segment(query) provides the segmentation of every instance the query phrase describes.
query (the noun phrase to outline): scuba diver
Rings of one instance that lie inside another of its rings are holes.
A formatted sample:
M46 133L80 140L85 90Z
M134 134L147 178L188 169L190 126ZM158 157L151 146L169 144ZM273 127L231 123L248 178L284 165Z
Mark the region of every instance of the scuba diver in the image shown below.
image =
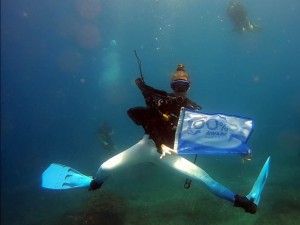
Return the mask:
M103 122L98 129L97 134L98 138L100 141L104 150L108 153L111 154L113 154L115 150L115 146L114 145L111 137L113 134L114 133L112 128L105 122Z
M194 110L199 110L202 108L187 97L187 93L190 87L190 82L188 74L186 72L183 64L179 64L171 80L171 87L175 93L168 93L164 91L155 89L145 84L142 78L138 78L135 82L143 94L147 107L135 107L128 110L127 112L129 116L137 125L141 125L149 136L155 143L159 153L163 153L162 146L166 146L173 149L177 123L179 118L181 107Z
M132 120L138 125L142 126L145 130L145 134L142 140L135 145L106 161L100 166L97 172L96 178L91 181L89 190L94 190L100 188L105 180L109 177L110 173L116 170L121 170L126 167L145 162L152 162L158 164L164 164L190 177L190 178L204 182L213 193L219 197L234 203L234 206L244 208L246 212L253 214L256 213L257 205L246 197L234 193L214 180L203 170L191 162L180 156L172 149L174 145L175 133L181 107L183 107L195 110L201 110L200 106L188 99L187 93L190 88L190 81L189 76L186 72L183 64L179 64L175 72L172 77L170 85L174 93L168 93L164 91L153 88L145 84L143 78L136 79L136 84L143 94L147 107L137 107L129 109L127 113Z
M201 168L194 163L177 154L178 153L174 148L175 133L182 107L195 111L199 111L201 107L189 99L187 95L191 85L189 76L183 64L179 64L171 79L170 85L174 93L168 93L162 90L156 89L146 84L141 73L141 78L136 79L136 84L140 90L146 103L146 107L138 107L130 108L127 112L130 118L138 125L144 128L145 134L142 139L132 146L107 160L103 163L99 167L95 177L87 176L70 167L64 165L53 163L45 170L42 176L42 187L52 189L65 189L83 187L93 190L99 189L114 172L121 171L132 166L143 163L151 163L170 168L181 174L186 176L195 181L205 184L210 191L219 198L224 199L232 203L236 207L242 208L248 213L255 214L257 210L257 206L260 200L261 193L268 175L270 157L265 163L250 193L246 196L239 195L216 181L212 178Z
M234 24L234 31L239 31L237 32L242 33L246 31L256 32L261 31L261 27L255 24L252 24L249 20L247 16L247 12L245 8L240 2L239 0L231 0L229 3L227 10L227 14Z

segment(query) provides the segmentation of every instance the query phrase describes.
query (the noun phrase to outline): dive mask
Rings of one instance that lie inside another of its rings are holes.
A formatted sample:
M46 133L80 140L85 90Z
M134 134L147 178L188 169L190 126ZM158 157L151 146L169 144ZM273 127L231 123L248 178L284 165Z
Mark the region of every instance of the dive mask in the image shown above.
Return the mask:
M180 79L178 79L171 82L171 87L174 92L187 92L189 90L190 86L190 82L186 80Z

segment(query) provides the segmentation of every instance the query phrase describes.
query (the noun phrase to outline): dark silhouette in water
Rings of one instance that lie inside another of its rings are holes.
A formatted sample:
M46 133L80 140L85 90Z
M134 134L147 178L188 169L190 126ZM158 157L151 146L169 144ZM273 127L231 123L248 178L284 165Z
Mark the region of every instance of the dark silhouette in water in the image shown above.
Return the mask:
M246 31L257 32L261 30L261 29L258 25L254 24L251 23L248 18L246 9L245 8L241 3L239 0L231 0L229 3L227 10L227 13L234 25L234 31L239 31L237 32L242 33Z
M97 133L97 135L102 145L102 147L105 151L105 152L110 154L114 154L115 150L115 148L114 144L112 140L113 130L106 122L103 122L99 127Z

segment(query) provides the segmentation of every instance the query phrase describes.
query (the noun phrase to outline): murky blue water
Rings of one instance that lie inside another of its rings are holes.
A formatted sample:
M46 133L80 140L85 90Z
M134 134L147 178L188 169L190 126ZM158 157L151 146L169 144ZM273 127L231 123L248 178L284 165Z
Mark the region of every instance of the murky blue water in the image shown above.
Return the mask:
M229 0L203 1L155 0L151 1L115 0L107 1L95 0L37 1L3 0L1 4L1 219L2 225L45 224L275 224L297 224L300 220L298 211L300 204L299 186L300 140L300 28L300 4L298 0L274 1L242 1L247 10L250 21L261 26L262 30L258 33L246 32L242 34L234 31L233 25L226 13ZM70 165L86 174L94 175L100 163L109 157L97 137L97 130L101 123L108 122L114 131L112 138L119 152L139 141L144 131L132 122L126 114L128 108L144 104L143 99L133 80L140 75L133 50L135 49L142 61L143 74L146 82L154 87L170 91L169 80L178 63L184 63L192 81L189 96L203 107L203 112L235 114L253 118L255 122L255 130L248 145L254 150L252 162L242 163L239 158L202 157L197 161L209 174L235 191L247 194L267 156L272 156L271 170L257 215L249 215L212 195L204 187L194 184L190 190L183 189L184 178L152 166L144 166L129 168L113 177L103 189L92 193L85 190L55 191L42 190L40 186L42 172L53 162ZM107 221L103 218L116 218Z

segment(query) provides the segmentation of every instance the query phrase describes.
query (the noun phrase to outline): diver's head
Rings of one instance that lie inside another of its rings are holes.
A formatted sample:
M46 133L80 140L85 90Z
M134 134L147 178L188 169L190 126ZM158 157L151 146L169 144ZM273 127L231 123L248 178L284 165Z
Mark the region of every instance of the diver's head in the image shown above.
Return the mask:
M171 83L170 83L172 90L176 93L174 94L179 93L186 94L190 87L190 84L189 75L186 73L185 68L183 64L179 64L177 67L176 71L172 76Z

